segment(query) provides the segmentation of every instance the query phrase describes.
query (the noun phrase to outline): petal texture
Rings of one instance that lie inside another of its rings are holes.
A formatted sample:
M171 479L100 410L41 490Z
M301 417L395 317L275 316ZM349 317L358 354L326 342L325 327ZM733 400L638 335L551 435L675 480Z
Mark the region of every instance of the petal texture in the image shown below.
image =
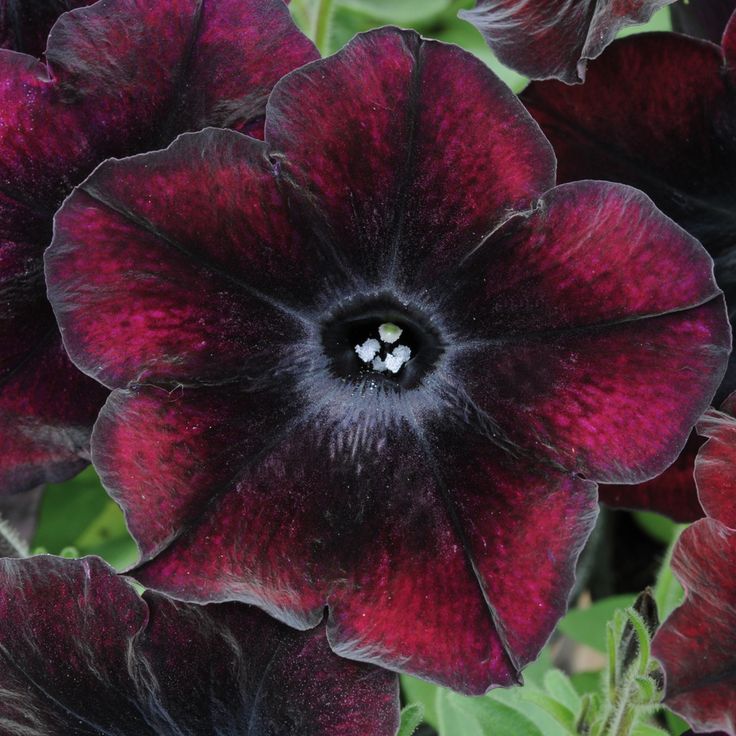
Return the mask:
M736 417L736 394L732 394L719 411L712 409L707 412L697 426L698 433L708 438L698 454L695 463L695 478L701 503L707 515L717 520L732 529L736 529Z
M179 604L152 593L140 598L133 588L96 557L78 560L38 557L25 560L0 560L0 610L5 625L0 636L2 700L0 710L4 731L9 736L89 736L102 732L125 736L173 736L181 734L262 734L266 736L336 735L351 731L392 736L398 725L398 693L395 678L385 672L335 657L330 651L323 627L303 634L284 627L257 610L236 604L202 607Z
M698 243L661 214L641 192L615 184L582 182L558 187L543 197L535 213L508 222L463 264L467 276L456 281L466 287L455 292L447 305L466 325L467 334L477 333L455 357L457 374L464 378L469 397L512 441L601 482L638 482L655 476L672 462L690 429L707 406L723 374L731 343L723 300L712 277L712 263ZM485 325L485 338L475 325ZM640 411L643 399L648 412Z
M283 176L306 207L308 224L333 248L352 274L359 273L369 284L386 278L412 285L439 274L514 211L524 209L554 183L554 158L547 142L526 115L513 94L475 58L456 47L421 40L416 33L389 29L357 36L327 64L317 63L297 70L279 83L269 101L266 137ZM346 89L360 90L360 94L345 94Z
M559 79L569 84L584 80L588 61L597 57L615 37L619 30L628 25L646 22L655 11L675 0L581 0L577 2L566 0L552 0L542 3L527 2L523 0L476 0L476 8L461 12L460 16L478 28L494 52L504 64L533 79Z
M167 0L157 3L141 3L130 0L102 0L91 7L79 8L61 16L50 34L45 64L23 54L0 50L0 368L0 470L1 492L71 475L84 463L91 424L105 396L52 349L53 359L64 364L50 377L48 346L59 342L55 324L45 297L42 254L51 239L53 213L72 189L103 160L163 146L182 132L214 124L249 131L262 125L266 99L274 83L285 73L317 56L314 46L295 28L281 0ZM29 21L64 3L3 3L0 18L20 34ZM44 394L18 401L17 385L44 390ZM78 407L68 398L76 392L83 396ZM57 390L50 407L46 406L51 387Z
M674 572L686 591L685 602L662 625L653 642L653 654L663 663L666 676L666 705L684 717L697 732L723 731L732 736L736 733L736 702L733 696L736 686L736 590L732 572L736 563L736 533L713 519L703 519L684 531L675 549L672 564Z

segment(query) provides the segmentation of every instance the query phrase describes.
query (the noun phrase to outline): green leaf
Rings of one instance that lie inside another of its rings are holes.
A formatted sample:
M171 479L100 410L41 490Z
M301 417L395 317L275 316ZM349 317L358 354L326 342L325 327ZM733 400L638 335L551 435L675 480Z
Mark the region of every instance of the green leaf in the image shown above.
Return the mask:
M408 704L422 704L424 712L424 721L437 730L439 723L435 703L439 687L431 683L403 674L400 678L401 687L405 702Z
M636 522L650 537L667 545L671 543L678 533L680 527L677 523L662 515L652 512L641 511L632 513Z
M601 686L601 671L585 671L572 674L570 679L577 692L581 695L588 693L594 693L599 691Z
M668 31L672 30L671 16L669 8L665 7L653 15L649 22L643 24L628 26L623 29L618 33L618 37L624 37L638 33L660 31Z
M438 709L440 716L440 736L486 736L490 734L494 736L543 736L543 732L528 718L517 709L490 697L468 698L449 692L443 692L438 701Z
M423 720L424 709L421 704L416 703L406 706L402 711L399 729L396 736L412 736Z
M631 736L669 736L668 732L653 725L644 723L640 723L633 728Z
M596 602L586 609L573 609L558 623L558 629L567 636L577 642L588 646L602 653L606 652L606 625L613 617L614 612L618 609L627 608L633 604L635 596L631 595L621 595L607 598Z
M427 21L447 10L452 4L452 0L340 0L340 4L348 11L356 11L372 17L381 24L391 24L406 27L410 27Z
M576 715L579 713L581 705L581 699L579 695L568 676L558 669L553 669L546 673L544 680L544 688L554 699L565 706L571 713Z

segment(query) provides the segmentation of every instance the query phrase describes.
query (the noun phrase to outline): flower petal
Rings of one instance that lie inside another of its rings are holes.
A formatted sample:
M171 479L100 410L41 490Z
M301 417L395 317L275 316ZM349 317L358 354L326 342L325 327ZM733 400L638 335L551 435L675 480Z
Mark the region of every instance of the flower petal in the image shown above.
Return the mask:
M672 568L687 592L685 602L663 624L653 640L653 655L663 663L666 676L666 705L682 716L699 732L724 731L732 736L736 733L736 702L733 697L736 686L736 590L733 573L736 564L736 533L713 519L702 519L683 532L673 555Z
M554 158L549 146L526 115L513 94L481 62L459 48L421 39L415 32L387 28L358 36L333 57L301 68L280 81L269 100L266 135L284 180L293 186L311 226L342 260L369 283L377 281L423 282L415 267L423 259L434 276L476 244L515 209L526 209L533 199L554 184Z
M699 497L706 514L732 529L736 529L736 417L736 392L726 401L720 411L712 409L705 414L697 426L698 433L708 439L700 450L695 462L695 481L697 485Z
M643 194L627 187L599 182L583 182L558 187L547 194L533 214L508 222L464 264L468 273L488 275L475 281L477 288L458 290L450 299L458 320L464 320L467 342L459 344L454 359L456 374L465 378L470 399L510 441L601 482L642 482L663 471L675 458L693 425L709 403L723 375L730 346L730 332L722 298L713 280L711 261L698 243L656 210ZM465 284L474 282L463 278L453 280Z
M599 490L599 500L612 507L650 511L665 515L680 523L688 523L703 517L704 513L699 499L694 477L694 463L699 448L703 441L693 432L678 459L665 471L651 480L643 483L631 485L600 485Z
M95 0L0 0L0 47L38 57L44 52L49 31L60 15L67 11L92 4Z
M148 561L135 574L147 585L189 601L238 600L254 603L299 629L315 625L330 605L329 637L338 654L413 673L474 694L516 680L518 669L536 656L566 606L575 560L595 517L596 500L593 486L554 471L508 460L484 438L456 440L444 436L432 438L437 474L427 446L417 441L409 425L370 433L377 445L357 448L354 455L330 431L327 415L289 429L263 396L235 395L229 387L188 389L171 395L158 388L114 392L97 425L94 437L95 462L107 487L125 509L130 527ZM300 412L283 396L281 412Z
M294 310L252 287L273 284L276 276L302 284L309 272L296 234L291 230L262 143L231 131L209 129L199 134L182 136L168 150L107 163L75 191L57 215L54 240L46 255L48 290L68 352L80 367L108 386L124 386L129 382L154 379L184 383L221 381L264 369L278 361L284 343L298 338L305 328Z
M723 33L730 18L736 7L736 2L732 0L708 0L708 2L692 3L675 3L671 9L672 29L676 32L709 40L715 43L720 43Z
M28 362L23 367L0 380L0 495L22 491L45 482L60 482L76 474L89 463L89 438L92 425L107 393L101 386L78 371L70 362L64 350L56 328L51 324L47 336L39 341Z
M398 724L398 695L395 679L387 673L337 658L330 653L323 627L305 634L290 630L256 610L235 604L203 608L178 604L152 593L140 598L132 586L98 559L68 560L43 556L24 560L0 560L0 612L5 625L0 633L0 686L3 690L0 717L11 734L62 734L115 733L124 736L171 736L185 732L208 734L257 732L273 736L342 734L353 727L362 733L393 735Z
M625 26L648 21L655 11L675 0L610 0L602 4L595 0L580 0L572 3L567 0L548 0L544 2L528 2L524 0L476 0L476 8L459 12L460 17L476 26L501 62L524 75L534 79L557 78L571 85L584 79L588 61L597 57Z
M42 254L51 239L52 216L70 190L107 157L132 154L169 143L179 132L216 124L246 129L261 124L270 87L286 72L318 56L312 44L294 26L281 0L221 0L216 3L182 0L142 4L133 0L104 0L61 16L50 35L46 65L22 54L0 50L0 334L0 382L9 375L26 386L42 384L37 375L45 369L35 363L56 327L45 299ZM85 447L95 412L90 410L82 428L78 411L67 398L85 385L84 405L102 395L72 369L67 365L53 383L62 394L53 410L57 425L49 424L49 413L39 414L40 400L31 399L25 408L31 413L3 416L0 439L4 452L0 453L0 478L12 473L17 481L61 480L63 462L69 475L81 466L77 448ZM16 434L24 427L42 427L52 445L45 451L40 431L32 440ZM0 408L21 403L9 389L0 385ZM64 439L71 428L87 434L81 441ZM26 14L32 3L13 3L13 13ZM63 444L76 446L68 461L59 455ZM44 453L48 451L50 470L44 471ZM64 402L70 413L57 412ZM44 3L32 4L39 11Z

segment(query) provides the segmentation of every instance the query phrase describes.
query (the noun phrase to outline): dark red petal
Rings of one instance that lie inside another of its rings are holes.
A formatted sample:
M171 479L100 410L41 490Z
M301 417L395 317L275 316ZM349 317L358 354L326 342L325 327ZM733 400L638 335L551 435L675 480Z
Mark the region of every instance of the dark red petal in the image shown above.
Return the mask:
M8 495L0 496L0 519L5 521L25 544L29 545L35 535L38 519L38 513L44 489L42 485L28 490Z
M106 392L99 384L80 373L68 359L55 326L47 323L49 331L20 369L0 380L0 495L24 490L44 482L60 482L74 475L87 465L89 458L89 439L92 426L105 399Z
M702 440L693 432L675 463L662 473L649 481L632 485L600 485L599 490L599 500L612 507L658 512L680 523L692 522L704 516L703 509L699 500L694 477L694 464L698 449L702 444Z
M670 10L673 31L719 43L728 22L736 6L735 0L705 0L701 2L676 2Z
M74 186L110 155L126 155L168 144L178 133L210 124L249 129L261 124L270 87L285 73L318 55L313 46L294 26L281 0L221 0L216 3L180 0L142 4L131 0L102 0L92 7L76 9L60 18L50 36L46 65L22 54L0 50L0 263L0 382L8 375L25 386L41 386L44 367L35 365L56 327L45 299L42 254L51 239L52 215ZM59 372L51 383L61 394L50 411L39 414L40 399L29 398L29 415L13 415L0 430L1 454L11 458L14 481L34 483L71 474L83 463L75 449L86 445L94 413L86 411L85 426L79 425L80 408L68 400L72 392L84 391L81 404L88 409L91 382L75 375L67 361L68 384ZM0 413L6 404L18 405L18 398L0 385ZM13 12L29 13L31 2L13 5ZM69 440L71 430L87 435L80 439ZM43 447L43 431L47 434L51 447ZM27 437L27 427L42 429ZM45 2L33 3L34 10L41 10Z
M298 272L305 256L290 258L299 241L288 225L262 143L233 132L210 129L197 135L183 136L166 151L105 164L70 197L57 215L54 239L46 254L48 290L70 356L86 371L110 387L151 378L184 383L220 381L262 370L265 359L271 367L281 359L287 343L300 337L305 327L295 313L252 287L274 282L277 275L301 282L309 275L305 267Z
M588 61L597 57L615 37L618 31L625 26L648 21L654 12L675 0L609 0L602 4L595 0L580 0L571 3L566 0L546 0L542 2L526 2L518 0L476 0L476 8L459 12L459 16L477 27L501 62L531 79L559 79L569 84L574 84L584 79Z
M274 410L272 400L226 388L188 389L172 394L153 388L114 392L97 425L94 440L95 462L107 487L126 510L130 528L149 561L135 573L145 584L190 601L239 600L254 603L298 629L316 624L330 605L330 639L338 653L435 680L467 692L481 693L492 684L511 684L523 664L535 657L566 605L574 563L594 519L595 495L590 486L549 469L533 469L507 458L485 440L451 441L445 437L432 439L439 475L435 477L428 445L418 444L408 424L386 432L385 440L366 437L364 447L351 430L343 441L360 443L353 456L338 435L328 443L322 438L331 418L324 415L290 429Z
M416 33L388 28L360 35L333 57L307 66L285 77L275 88L268 105L266 138L279 164L282 178L295 188L311 225L346 264L368 281L393 279L402 284L422 282L415 270L421 259L434 277L471 248L514 210L526 209L533 199L554 184L554 159L549 146L508 89L481 62L459 48L421 39Z
M731 395L720 411L711 408L698 423L697 432L708 439L699 452L695 463L695 478L701 503L707 515L719 521L732 529L736 529L736 419L734 415L736 407L736 393Z
M509 440L600 482L639 482L654 477L674 461L694 423L708 405L722 377L730 347L730 331L722 298L712 278L712 262L699 244L653 207L650 200L633 188L599 182L582 182L558 187L545 195L536 211L505 224L464 265L465 287L453 294L450 303L469 337L453 356L454 369L466 380L470 397ZM469 278L481 272L486 278Z
M697 732L724 731L732 736L736 733L736 701L733 696L736 691L736 584L733 571L736 567L736 533L713 519L704 519L697 522L683 533L676 547L672 562L673 569L686 591L685 602L664 623L653 641L653 653L664 665L666 676L666 705L684 717Z
M96 0L0 0L0 47L38 57L45 51L48 34L52 26L61 14L72 9L92 4Z
M98 559L65 560L43 556L24 560L0 560L0 614L4 623L0 634L1 684L0 719L9 733L84 735L102 732L130 736L171 736L185 732L207 735L253 732L270 736L334 736L351 732L392 736L398 725L398 693L395 678L388 673L333 656L322 627L306 633L294 632L254 609L235 604L205 607L187 606L150 593L140 598L132 587Z
M723 62L720 50L714 44L672 34L642 34L616 41L599 59L590 65L585 85L570 87L554 82L532 83L522 94L522 100L552 142L558 157L558 180L564 182L593 178L626 183L645 191L663 211L701 241L714 257L736 243L736 220L733 216L732 183L736 175L736 148L731 144L736 100L721 70Z

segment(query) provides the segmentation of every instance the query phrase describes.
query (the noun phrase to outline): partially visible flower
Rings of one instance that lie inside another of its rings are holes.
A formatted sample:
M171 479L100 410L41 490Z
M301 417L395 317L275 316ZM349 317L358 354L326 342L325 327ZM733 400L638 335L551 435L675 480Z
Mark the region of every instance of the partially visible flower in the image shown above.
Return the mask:
M698 425L698 433L709 438L700 451L695 462L695 478L701 503L707 515L736 530L736 392L728 398L719 411L714 409L707 412Z
M44 52L49 31L55 22L62 13L83 6L91 5L95 0L0 0L0 47L38 57Z
M725 293L732 322L736 306L736 73L736 22L732 21L724 36L722 49L711 43L671 33L636 35L616 42L590 66L586 84L574 88L555 82L533 82L521 95L522 100L553 144L558 158L558 178L561 183L596 178L625 183L643 189L663 211L701 241L715 260L716 280ZM691 469L699 441L693 436L688 457L649 486L602 490L602 497L624 506L653 508L685 521L700 517ZM720 401L736 388L736 360L733 356L718 395Z
M594 480L636 481L653 476L673 460L721 379L730 342L723 299L712 278L712 263L700 245L631 188L596 181L554 188L554 160L550 147L514 95L479 61L459 49L390 28L359 36L337 55L302 68L281 79L269 99L265 143L222 130L182 136L165 151L104 164L68 199L56 218L55 239L46 257L49 292L69 350L79 365L114 390L96 426L92 452L104 484L122 505L145 562L135 573L149 586L195 602L234 599L257 604L296 628L315 626L329 607L329 638L338 653L427 677L470 693L517 681L520 668L536 656L566 606L576 559L593 525L597 506Z
M0 493L19 491L47 481L60 481L78 472L88 462L89 431L107 392L72 366L63 349L55 321L45 295L42 255L51 238L53 214L70 191L107 157L128 155L165 146L181 132L214 124L246 131L261 129L266 100L274 83L285 73L318 56L312 44L296 29L282 0L101 0L94 5L62 15L50 33L45 63L18 53L0 50Z
M724 31L733 11L736 10L736 0L690 0L686 2L681 0L672 5L671 9L672 29L677 32L720 43Z
M722 731L733 736L736 732L736 598L736 532L714 519L702 519L683 532L675 550L672 561L673 570L687 592L685 601L663 624L653 640L653 654L664 666L666 678L666 705L686 719L697 732Z
M140 597L129 583L96 557L72 560L43 556L20 560L0 559L0 726L3 736L85 736L95 734L122 736L208 736L257 734L261 736L344 736L348 734L394 736L398 723L398 686L395 676L368 665L350 662L332 654L322 626L309 632L296 632L255 609L238 603L202 607L176 603L152 592Z
M476 8L459 12L461 17L476 26L500 61L520 73L532 79L559 79L570 85L584 80L588 61L597 57L615 37L618 31L625 26L648 21L655 11L675 0L573 0L476 0Z

